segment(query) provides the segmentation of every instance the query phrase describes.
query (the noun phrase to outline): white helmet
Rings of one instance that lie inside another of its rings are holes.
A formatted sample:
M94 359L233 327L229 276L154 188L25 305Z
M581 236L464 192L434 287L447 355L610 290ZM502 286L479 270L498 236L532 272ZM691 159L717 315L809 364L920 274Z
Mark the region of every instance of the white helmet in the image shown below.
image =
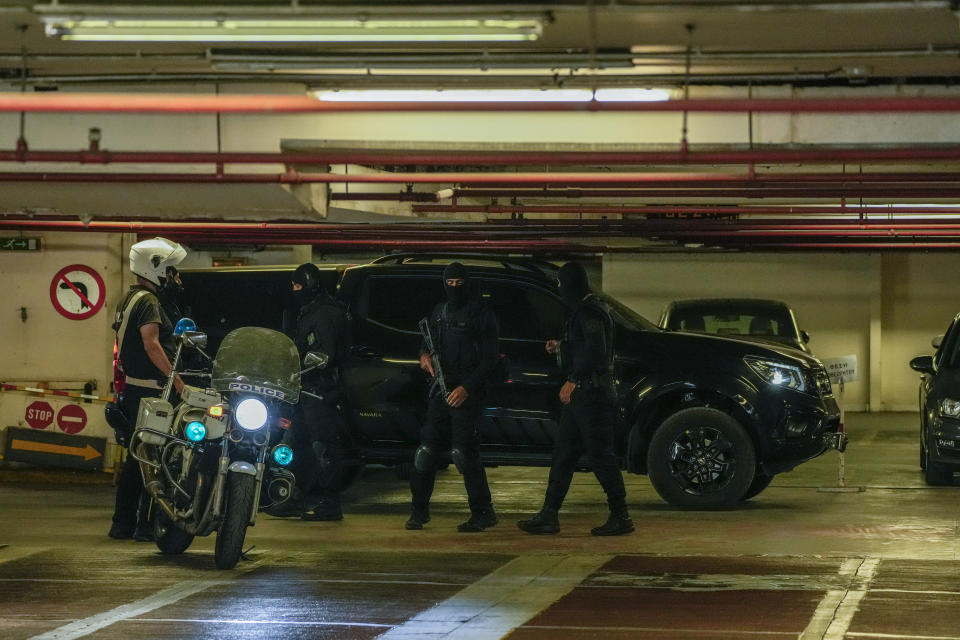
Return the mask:
M130 267L131 272L159 286L163 284L167 268L179 264L187 255L186 250L179 244L160 237L139 242L132 246L129 253Z

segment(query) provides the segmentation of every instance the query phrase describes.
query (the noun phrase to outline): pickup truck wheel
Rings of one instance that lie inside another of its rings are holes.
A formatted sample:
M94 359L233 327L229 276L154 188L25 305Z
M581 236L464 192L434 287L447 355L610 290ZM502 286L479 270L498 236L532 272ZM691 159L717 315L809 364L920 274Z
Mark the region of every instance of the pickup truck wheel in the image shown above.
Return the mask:
M752 441L744 428L737 420L717 409L698 407L681 410L667 418L655 432L651 440L647 455L647 469L652 484L660 496L668 503L683 507L710 508L734 505L746 494L754 479L756 468L756 457Z
M759 494L769 486L774 476L768 475L758 470L755 474L753 479L745 494L741 497L741 501L749 500Z

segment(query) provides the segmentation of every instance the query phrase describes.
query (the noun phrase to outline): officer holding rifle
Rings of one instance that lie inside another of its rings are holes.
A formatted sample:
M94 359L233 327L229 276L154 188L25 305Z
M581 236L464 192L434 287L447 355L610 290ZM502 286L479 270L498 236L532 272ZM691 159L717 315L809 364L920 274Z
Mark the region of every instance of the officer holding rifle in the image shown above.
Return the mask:
M444 268L443 279L447 300L437 305L429 318L421 321L420 327L424 340L420 356L420 367L435 379L429 391L427 419L421 433L421 443L416 451L411 476L412 510L404 528L411 530L421 529L430 520L429 503L433 490L437 468L449 450L451 459L463 476L471 514L470 518L458 526L459 532L479 532L497 524L498 519L493 507L483 463L480 456L479 422L485 391L496 368L499 356L497 319L494 314L480 298L463 265L455 261Z

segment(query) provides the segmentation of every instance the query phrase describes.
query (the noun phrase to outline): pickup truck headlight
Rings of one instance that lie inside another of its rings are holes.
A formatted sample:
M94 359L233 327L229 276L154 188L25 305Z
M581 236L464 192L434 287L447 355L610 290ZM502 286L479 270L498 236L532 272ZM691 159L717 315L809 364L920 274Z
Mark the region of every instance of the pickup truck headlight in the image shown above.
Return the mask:
M803 373L799 367L779 362L750 357L745 357L744 361L749 367L769 384L799 391L806 391L807 387Z
M953 418L960 417L960 400L957 400L949 398L943 398L940 403L940 415L944 417L949 417Z

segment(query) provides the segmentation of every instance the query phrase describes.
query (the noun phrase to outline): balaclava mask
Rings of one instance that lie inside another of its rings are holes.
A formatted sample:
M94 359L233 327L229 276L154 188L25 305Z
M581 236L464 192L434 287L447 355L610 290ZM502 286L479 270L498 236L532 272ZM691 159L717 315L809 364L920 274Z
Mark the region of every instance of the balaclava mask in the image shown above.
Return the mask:
M444 286L448 302L455 307L461 306L467 303L468 299L468 289L470 285L467 276L466 270L462 264L458 262L453 262L446 266L443 272ZM450 286L445 283L449 279L460 279L464 282L458 286Z
M576 262L568 262L561 267L558 272L558 276L559 290L562 298L569 304L576 305L586 296L589 291L589 285L587 275L583 266Z
M291 278L292 283L301 285L302 289L293 292L293 296L298 305L303 306L312 300L320 291L322 287L320 270L315 265L310 263L306 263L299 266L294 272Z

